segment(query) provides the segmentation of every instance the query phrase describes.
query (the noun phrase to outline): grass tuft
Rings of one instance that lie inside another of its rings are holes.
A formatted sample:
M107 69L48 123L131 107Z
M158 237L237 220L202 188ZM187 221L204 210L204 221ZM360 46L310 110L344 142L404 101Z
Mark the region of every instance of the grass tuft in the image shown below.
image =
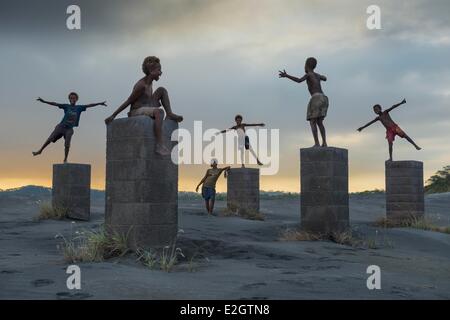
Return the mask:
M340 232L335 232L327 234L323 234L305 231L306 230L292 229L287 229L281 233L280 240L283 241L331 241L339 244L351 246L357 246L361 244L361 240L354 236L351 230Z
M94 231L92 230L71 232L70 238L66 238L60 234L56 237L62 239L62 250L65 261L70 263L85 262L100 262L110 258L123 256L130 251L127 244L127 236L116 233L107 233L103 226L100 230Z
M158 269L167 272L171 272L179 261L179 257L185 258L184 254L180 248L176 246L175 242L171 245L155 251L153 250L137 249L136 253L138 257L137 260L142 262L145 266L152 270Z
M384 217L377 220L374 224L376 226L386 228L411 228L423 230L432 231L450 234L450 226L444 227L440 227L435 225L429 220L423 217L412 216L402 219L391 219Z
M40 221L41 220L46 220L50 219L57 220L61 220L65 219L69 211L69 207L59 206L53 206L51 202L48 201L40 203L39 208L39 212L35 219L36 220Z
M263 221L265 220L265 215L258 211L253 209L241 208L240 208L236 205L232 204L228 204L228 206L224 209L222 211L220 215L224 217L235 216L242 217L242 218L250 220Z

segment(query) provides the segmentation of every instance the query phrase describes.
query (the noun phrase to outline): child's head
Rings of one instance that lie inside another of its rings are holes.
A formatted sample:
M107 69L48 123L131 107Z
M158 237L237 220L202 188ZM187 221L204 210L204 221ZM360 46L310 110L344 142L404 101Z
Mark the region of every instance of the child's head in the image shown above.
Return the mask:
M69 101L72 105L76 103L78 100L78 94L75 92L70 92L68 96Z
M316 58L312 57L310 57L306 59L305 66L305 72L312 71L316 68L317 62Z
M235 120L238 125L241 124L241 123L243 119L243 117L239 114L235 116Z
M211 162L211 167L216 168L217 168L218 160L214 158L212 158L210 164Z
M378 104L377 104L373 106L373 109L376 114L380 114L382 111L382 107Z
M144 59L144 60L142 64L142 69L144 73L148 76L149 76L154 80L158 81L162 73L161 68L160 59L154 56L149 56Z

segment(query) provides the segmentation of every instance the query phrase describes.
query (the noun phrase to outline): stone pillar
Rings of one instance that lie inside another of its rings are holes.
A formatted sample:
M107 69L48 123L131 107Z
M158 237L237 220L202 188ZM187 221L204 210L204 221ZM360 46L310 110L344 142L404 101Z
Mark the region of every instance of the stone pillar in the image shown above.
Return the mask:
M233 168L228 171L227 182L227 206L229 210L240 212L244 210L259 212L260 205L259 204L259 195L260 191L259 186L259 169L253 168Z
M423 163L418 161L385 161L385 168L386 194L386 215L388 219L402 219L409 218L413 216L418 217L422 217L424 214L424 192L423 169Z
M301 228L306 231L323 234L327 234L345 231L349 226L349 206L348 183L348 150L339 148L329 147L300 148L301 176Z
M178 165L172 162L170 155L162 156L155 153L154 121L149 116L138 116L134 117L124 118L115 120L107 126L106 193L105 223L108 231L127 235L129 247L134 250L141 248L159 247L171 244L176 240L178 228ZM163 120L163 138L168 148L172 149L176 142L171 142L171 133L178 128L178 123L172 120Z
M61 207L67 209L67 217L69 218L88 221L90 218L90 193L91 171L91 166L87 164L82 164L67 163L63 164L54 164L53 167L52 192L52 207Z

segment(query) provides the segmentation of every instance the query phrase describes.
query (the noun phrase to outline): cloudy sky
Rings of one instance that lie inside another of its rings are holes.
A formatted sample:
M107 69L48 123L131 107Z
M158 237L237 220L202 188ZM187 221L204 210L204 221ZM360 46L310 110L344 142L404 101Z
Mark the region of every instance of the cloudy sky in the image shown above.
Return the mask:
M392 117L424 149L418 152L402 138L395 141L395 158L425 161L425 178L450 162L450 21L448 0L368 1L235 0L85 1L2 1L0 5L1 70L0 75L0 147L0 189L32 184L51 186L51 164L61 162L63 155L63 141L51 145L41 157L32 158L31 151L39 147L62 117L61 110L34 101L37 97L65 103L69 91L78 91L81 103L107 100L109 107L94 108L83 114L72 141L71 162L92 163L94 188L104 188L106 130L103 120L128 96L133 85L142 75L140 67L144 56L155 55L161 58L164 74L158 84L169 89L174 110L185 117L182 127L192 129L194 120L202 120L204 127L222 129L231 125L235 114L242 113L246 122L265 122L268 129L280 129L280 169L278 175L261 177L261 189L299 191L299 148L312 145L309 125L304 118L309 97L305 84L299 85L277 76L277 71L285 68L289 73L301 76L305 58L315 56L319 61L317 71L329 77L323 88L331 102L326 122L330 145L349 149L351 191L384 188L384 162L388 156L384 129L378 123L359 134L355 129L375 117L371 108L375 102L387 107L406 98L408 103L393 112ZM180 190L193 190L208 165L182 165L180 169ZM82 30L70 32L66 27L66 7L74 3L81 7ZM366 7L376 3L381 9L382 30L368 30ZM221 179L217 189L224 191L225 180Z

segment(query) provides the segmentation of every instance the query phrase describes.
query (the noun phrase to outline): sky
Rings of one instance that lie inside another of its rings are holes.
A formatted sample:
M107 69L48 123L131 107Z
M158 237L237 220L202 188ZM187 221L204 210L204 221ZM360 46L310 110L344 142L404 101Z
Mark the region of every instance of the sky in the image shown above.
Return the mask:
M109 107L97 107L84 112L72 140L70 162L92 164L92 188L104 189L105 168L106 128L103 121L128 97L135 82L142 77L141 64L145 56L154 55L161 59L163 74L157 85L168 89L174 111L185 117L180 127L192 130L194 121L203 121L203 128L223 129L232 126L236 114L242 114L246 123L264 122L267 129L280 129L280 167L277 175L261 176L261 190L299 191L299 149L313 145L310 129L305 117L309 94L305 85L278 78L278 70L284 69L291 74L302 77L305 59L312 55L318 59L317 71L329 79L321 85L331 104L325 121L329 145L349 149L350 191L384 189L384 161L389 157L384 129L379 122L359 133L355 129L376 117L371 108L376 102L387 108L405 98L408 102L391 113L392 117L424 150L417 151L405 140L397 138L394 145L394 159L424 161L425 179L450 162L450 63L450 2L446 0L371 1L359 0L328 1L314 0L253 0L75 1L2 1L0 5L0 109L2 113L0 129L0 189L6 189L30 184L51 186L52 164L61 162L63 157L63 141L50 145L40 157L33 157L30 151L38 149L62 117L62 110L35 101L38 96L51 101L66 102L69 91L77 91L81 104L106 100ZM180 165L179 190L192 192L208 166L204 165ZM377 4L381 10L381 30L369 30L366 26L367 6ZM81 9L81 30L68 30L66 7L76 3ZM218 181L218 191L226 191L226 179Z

